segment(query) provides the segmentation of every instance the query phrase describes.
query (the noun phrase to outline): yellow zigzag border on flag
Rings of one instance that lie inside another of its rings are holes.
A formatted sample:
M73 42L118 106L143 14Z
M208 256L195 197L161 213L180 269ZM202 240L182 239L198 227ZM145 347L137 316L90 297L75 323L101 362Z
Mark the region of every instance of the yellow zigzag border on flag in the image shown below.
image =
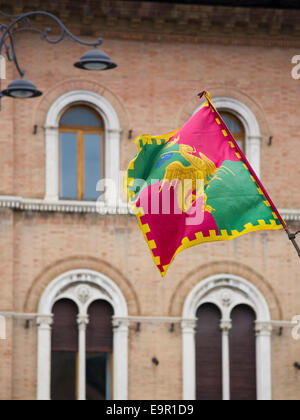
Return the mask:
M251 223L244 225L245 229L241 232L234 230L229 234L227 230L221 230L221 232L218 236L215 230L211 230L209 236L203 236L202 232L195 233L195 240L191 240L187 237L184 237L181 242L181 246L177 250L169 264L163 267L162 277L164 277L175 258L179 253L196 245L204 243L225 241L234 239L248 233L265 230L278 230L282 229L282 225L277 225L275 220L270 219L270 224L268 224L263 220L258 220L258 225L254 225ZM154 240L149 240L147 235L152 232L148 223L143 225L141 218L146 215L142 207L137 208L133 202L132 204L131 197L136 193L128 191L128 187L134 185L134 178L130 178L126 175L124 179L124 186L125 192L129 200L130 205L138 220L139 225L152 256L154 263L158 268L161 264L160 257L154 255L153 250L158 248ZM127 174L129 170L134 170L134 166L137 159L144 146L149 145L153 145L154 141L158 145L162 145L163 139L167 142L173 137L175 136L180 129L164 135L155 137L148 135L142 135L135 139L134 143L137 145L138 151L137 156L130 162ZM210 100L207 96L208 102L203 105L211 108L212 112L216 114L216 110ZM258 193L264 196L263 192L253 176L250 174L249 175L252 180L257 186ZM265 196L264 204L268 207L271 207L271 205ZM231 148L236 148L236 147L232 140L228 140ZM224 137L230 137L226 130L222 130ZM242 156L237 151L236 155L242 161ZM216 122L221 125L220 119L216 116ZM244 167L250 172L248 166L244 162ZM274 219L278 219L277 215L273 212Z

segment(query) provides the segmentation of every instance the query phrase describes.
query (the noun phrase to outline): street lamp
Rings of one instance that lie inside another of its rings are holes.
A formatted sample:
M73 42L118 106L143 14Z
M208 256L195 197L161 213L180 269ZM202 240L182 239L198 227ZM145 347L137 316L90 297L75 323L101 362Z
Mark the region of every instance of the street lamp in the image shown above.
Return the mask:
M19 32L24 31L34 31L41 34L41 38L51 44L57 44L67 38L82 45L93 47L94 49L84 54L79 61L74 64L74 67L85 70L108 70L118 67L111 60L109 56L103 52L95 49L103 42L101 38L94 42L88 42L81 40L72 34L61 21L61 20L51 13L41 11L22 13L21 15L13 16L0 12L1 15L9 18L14 19L8 26L0 23L0 56L2 56L2 50L5 48L6 55L8 60L14 63L17 70L21 78L14 81L2 92L0 86L0 101L3 96L21 99L40 97L43 93L30 81L24 79L25 71L20 68L15 50L14 35ZM55 21L61 31L57 39L50 39L51 28L47 28L43 31L32 26L30 18L40 15L48 17ZM14 29L22 21L25 23L23 27L18 27Z
M33 98L38 97L42 95L41 91L37 90L36 86L31 82L27 80L23 79L19 79L14 81L10 84L9 85L6 90L1 91L2 96L5 96L18 99Z

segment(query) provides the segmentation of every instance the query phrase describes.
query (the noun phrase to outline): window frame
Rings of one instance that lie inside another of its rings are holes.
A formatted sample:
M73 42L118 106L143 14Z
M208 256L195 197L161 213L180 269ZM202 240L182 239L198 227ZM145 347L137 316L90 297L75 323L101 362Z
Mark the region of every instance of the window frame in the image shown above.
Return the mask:
M189 294L184 303L182 329L183 361L183 400L196 400L196 354L195 331L197 319L196 317L197 309L203 304L208 302L217 305L222 314L221 328L223 337L223 400L230 400L230 380L229 357L229 333L232 327L230 315L233 308L241 304L245 304L249 306L253 309L257 316L256 327L256 348L257 398L259 401L264 400L272 400L272 365L271 350L272 328L270 311L267 303L264 297L261 293L253 284L241 277L235 275L223 273L209 277L197 284Z
M67 108L78 105L85 105L92 109L100 115L104 122L105 140L105 165L104 167L106 179L114 185L116 191L119 191L120 181L120 145L122 132L119 119L115 109L107 99L99 94L92 91L84 90L74 90L66 93L56 99L50 107L48 111L45 126L45 156L46 162L45 185L45 201L57 204L65 203L72 208L72 201L68 200L60 200L59 196L60 192L59 177L59 126L61 118ZM117 204L115 194L107 192L101 198L101 202L107 208L115 208ZM73 200L73 204L85 206L89 203L94 205L95 201L87 201Z
M45 289L40 300L38 311L39 315L37 320L38 330L38 352L37 375L37 400L51 400L51 338L53 317L52 314L52 308L56 301L66 298L73 300L80 309L77 321L79 326L79 353L83 354L86 347L85 342L85 332L88 320L87 315L87 309L92 302L96 300L104 300L111 304L114 311L114 315L112 323L113 333L113 354L112 363L113 375L111 379L112 383L113 394L112 398L116 400L128 400L128 337L129 327L127 303L123 294L115 282L103 274L96 271L85 269L69 271L56 277ZM84 386L85 382L85 361L81 358L78 365L80 386L79 385L80 396L79 400L84 400L85 390Z
M98 119L100 123L100 127L73 125L59 125L59 140L58 144L59 168L59 176L58 180L59 184L59 200L74 200L71 198L66 198L62 196L61 189L61 181L62 177L61 168L61 133L72 133L77 135L77 200L82 201L92 201L89 199L85 199L84 196L85 173L84 138L85 134L97 134L101 136L101 168L100 175L103 180L105 176L105 132L103 119L101 117L94 109L86 105L74 105L65 110L65 111L61 117L61 119L70 111L74 109L85 109L94 114Z

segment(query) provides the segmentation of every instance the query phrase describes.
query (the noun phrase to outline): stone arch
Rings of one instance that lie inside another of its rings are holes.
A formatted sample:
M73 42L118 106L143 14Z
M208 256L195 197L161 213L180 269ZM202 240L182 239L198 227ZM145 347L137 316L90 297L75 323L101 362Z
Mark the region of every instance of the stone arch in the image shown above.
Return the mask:
M254 285L260 292L266 300L273 320L278 320L282 319L283 314L279 299L278 298L270 283L265 278L250 267L239 263L228 261L219 261L199 266L187 275L178 285L171 298L168 312L170 316L181 316L183 309L184 301L192 289L192 288L205 279L213 275L217 275L221 273L226 273L226 275L233 275L244 278Z
M182 317L183 357L183 398L186 400L193 400L196 396L196 350L195 333L197 308L206 303L211 303L220 309L222 316L220 327L222 331L222 355L223 365L222 369L223 387L223 400L230 400L230 374L229 367L230 363L229 348L229 332L232 326L231 317L232 310L239 305L246 305L252 308L256 315L255 332L256 330L256 360L257 394L258 400L272 400L272 394L271 345L271 339L272 329L270 311L266 299L257 287L243 277L225 273L212 275L197 283L190 291L184 302Z
M207 89L211 95L212 99L215 98L230 98L237 101L242 103L250 109L253 114L254 114L260 128L261 133L263 141L270 138L271 132L269 124L266 117L263 109L256 100L255 100L242 90L237 89L234 87L226 87L216 86ZM185 103L179 111L177 118L177 122L179 126L185 123L193 114L200 104L199 98L195 95L192 99Z
M38 361L37 384L37 400L51 400L51 354L53 311L53 307L57 301L67 298L73 301L78 308L79 314L77 318L79 337L78 346L79 350L78 387L78 397L81 401L86 399L86 327L89 321L88 308L91 303L97 300L104 300L110 303L114 311L114 315L112 320L114 357L113 362L113 379L114 399L125 401L128 397L128 331L129 327L128 316L128 310L126 300L122 292L112 279L98 271L85 269L78 269L65 272L53 279L44 290L40 299L38 308L39 314L37 322L38 326Z
M107 262L89 257L77 256L54 262L51 266L46 267L34 280L31 288L27 294L24 304L24 312L29 313L36 313L38 310L39 302L44 291L53 279L68 271L79 269L85 269L97 271L108 277L121 289L127 303L128 309L130 315L140 315L140 303L133 287L128 279L116 268Z

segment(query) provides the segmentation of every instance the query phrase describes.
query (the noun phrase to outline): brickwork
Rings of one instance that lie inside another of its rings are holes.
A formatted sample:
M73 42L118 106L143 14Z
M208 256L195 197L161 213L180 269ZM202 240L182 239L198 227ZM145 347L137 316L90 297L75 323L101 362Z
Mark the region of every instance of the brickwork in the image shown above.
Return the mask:
M68 42L53 46L46 45L33 34L18 36L17 49L20 62L28 71L27 75L45 94L39 99L26 101L3 99L0 117L0 194L43 199L45 192L45 119L50 106L60 95L72 90L91 90L105 97L117 112L122 129L121 144L121 169L125 170L137 147L127 138L130 129L134 137L142 133L162 134L179 127L199 105L196 94L206 88L214 96L229 96L245 103L257 117L262 133L261 179L279 208L300 209L299 181L300 173L298 158L300 126L298 112L300 105L300 82L291 79L292 57L300 52L298 48L269 46L268 39L252 45L238 45L233 41L223 45L207 42L179 42L162 37L159 41L148 40L148 34L138 33L110 37L108 28L103 49L120 65L116 70L100 73L81 72L71 66L86 49ZM47 213L0 210L0 311L36 312L41 294L55 277L69 270L83 268L99 271L113 280L125 295L130 315L181 317L185 299L196 284L211 275L225 273L238 275L253 283L264 296L270 308L272 319L289 321L300 312L300 287L299 260L283 232L253 233L227 243L207 244L186 251L177 257L166 278L162 282L133 216L109 216ZM143 324L140 333L131 324L129 340L129 398L134 399L182 399L182 345L180 328L177 324L173 333L169 331L169 324ZM36 327L33 321L25 329L25 320L8 323L8 340L0 342L0 399L32 399L36 398L37 342ZM273 335L273 394L275 399L300 399L300 377L293 364L299 357L299 342L293 341L289 329L285 329L283 336ZM17 77L9 64L7 83ZM154 366L150 360L156 356L160 365ZM267 144L273 135L272 145ZM38 134L33 134L35 124Z

